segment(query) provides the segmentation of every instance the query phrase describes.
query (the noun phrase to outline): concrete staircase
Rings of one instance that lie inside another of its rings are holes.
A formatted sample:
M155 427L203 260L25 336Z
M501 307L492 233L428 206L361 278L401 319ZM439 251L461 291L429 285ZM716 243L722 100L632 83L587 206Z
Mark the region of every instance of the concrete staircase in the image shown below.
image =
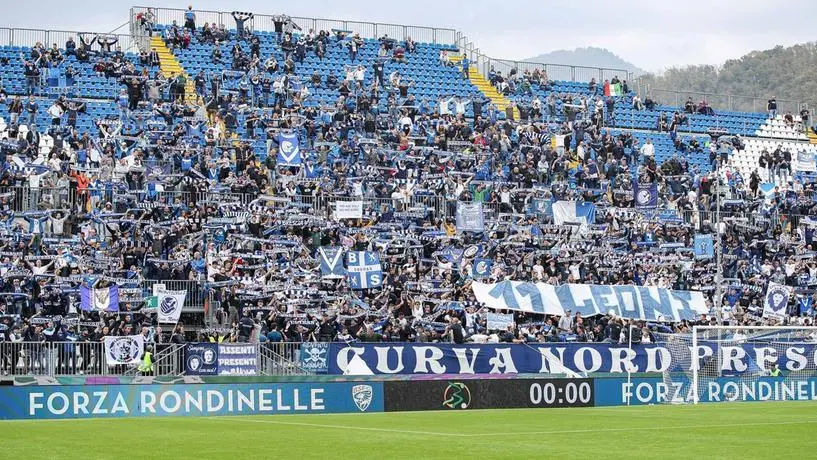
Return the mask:
M514 120L519 121L519 111L511 101L493 87L488 79L480 73L476 66L471 65L469 69L469 79L498 109L504 113L509 106L513 106ZM457 65L459 65L463 57L462 55L450 55L449 60Z
M174 74L178 75L179 73L184 74L186 79L185 92L185 103L197 105L197 101L192 77L186 72L179 61L166 45L160 36L153 36L151 39L151 48L155 48L159 56L160 62L160 67L165 77L169 78Z

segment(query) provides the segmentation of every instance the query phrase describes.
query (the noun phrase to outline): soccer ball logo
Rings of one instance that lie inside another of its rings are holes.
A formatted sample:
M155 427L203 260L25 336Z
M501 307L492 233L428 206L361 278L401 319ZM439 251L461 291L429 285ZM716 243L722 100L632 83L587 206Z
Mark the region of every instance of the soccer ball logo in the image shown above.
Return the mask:
M443 407L450 409L467 409L471 403L471 394L469 389L463 382L453 382L448 384L444 392L444 396Z

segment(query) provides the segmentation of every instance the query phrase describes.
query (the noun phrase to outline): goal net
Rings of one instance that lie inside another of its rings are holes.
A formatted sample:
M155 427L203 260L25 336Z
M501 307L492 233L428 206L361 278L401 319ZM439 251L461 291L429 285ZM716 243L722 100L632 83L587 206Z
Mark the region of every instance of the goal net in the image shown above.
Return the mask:
M663 366L663 381L666 391L665 403L683 404L704 402L817 400L817 327L785 326L746 327L730 326L695 326L691 334L673 334L663 335L661 343L669 353L670 362Z

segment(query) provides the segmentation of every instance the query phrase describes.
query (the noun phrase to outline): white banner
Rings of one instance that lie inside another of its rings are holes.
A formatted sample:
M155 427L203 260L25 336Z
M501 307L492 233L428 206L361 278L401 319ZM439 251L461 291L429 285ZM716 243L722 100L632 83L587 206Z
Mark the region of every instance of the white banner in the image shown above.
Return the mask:
M104 337L104 344L107 366L120 365L136 364L140 362L144 353L144 336L140 335L124 336L108 336Z
M508 326L514 326L514 318L512 314L487 313L486 318L486 326L489 331L498 330L502 331L506 330Z
M161 289L156 292L157 299L158 319L159 323L176 323L179 321L180 315L183 309L187 292L186 290L174 291Z
M763 317L766 318L771 317L781 319L785 317L788 304L792 290L790 287L771 282L769 282L765 298L763 313Z
M565 315L569 310L571 314L578 312L584 316L605 315L611 312L620 317L653 321L668 321L695 320L700 314L709 312L703 293L695 291L680 291L651 287L624 285L594 285L568 284L556 286L544 283L535 283L515 281L505 281L498 283L488 283L472 282L472 289L477 300L489 308L509 310L560 316Z
M335 201L335 219L343 219L350 218L359 219L363 217L363 201Z
M815 160L815 156L813 153L803 152L798 152L795 158L794 165L794 170L798 172L817 172L817 163Z

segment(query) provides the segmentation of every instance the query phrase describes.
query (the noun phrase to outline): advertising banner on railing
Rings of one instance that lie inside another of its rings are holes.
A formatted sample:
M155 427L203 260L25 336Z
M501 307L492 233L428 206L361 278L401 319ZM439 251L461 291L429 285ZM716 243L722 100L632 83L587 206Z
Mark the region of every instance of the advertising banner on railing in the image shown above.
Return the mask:
M691 346L680 345L688 351L683 365L673 364L671 356L679 356L678 344L674 345L673 354L665 344L634 345L629 349L626 344L598 343L487 344L421 344L409 343L377 344L361 343L350 345L343 343L332 343L327 351L317 349L310 355L315 363L326 363L325 367L316 365L312 370L332 374L343 374L354 357L358 367L363 363L372 374L504 374L540 373L578 375L597 373L654 372L689 372L696 361L691 357L697 355L699 369L717 366L721 373L735 375L765 373L774 361L783 372L798 372L809 366L817 366L817 344L809 343L742 344L733 346L705 342L700 344L694 355Z
M752 378L723 377L713 378L701 378L698 385L698 402L767 401L817 401L817 377L780 377L760 376ZM690 377L673 378L669 381L659 377L637 378L600 378L594 379L595 406L641 405L669 403L693 403L695 394Z
M47 419L107 417L186 416L244 415L382 412L384 407L382 382L345 383L296 383L231 384L131 385L38 386L0 386L0 419Z
M258 357L256 344L227 344L205 343L188 343L185 347L185 375L257 375L258 364L257 363Z
M350 218L355 219L359 219L363 217L363 201L337 201L334 203L335 207L335 211L334 215L335 219L346 219Z
M496 284L473 282L472 289L478 301L493 309L503 309L562 316L569 310L573 315L577 312L584 316L605 315L611 311L620 317L652 321L671 321L692 320L709 311L703 293L694 291L679 291L660 288L624 285L591 285L569 284L557 286L544 283L533 283L517 281L504 281Z

